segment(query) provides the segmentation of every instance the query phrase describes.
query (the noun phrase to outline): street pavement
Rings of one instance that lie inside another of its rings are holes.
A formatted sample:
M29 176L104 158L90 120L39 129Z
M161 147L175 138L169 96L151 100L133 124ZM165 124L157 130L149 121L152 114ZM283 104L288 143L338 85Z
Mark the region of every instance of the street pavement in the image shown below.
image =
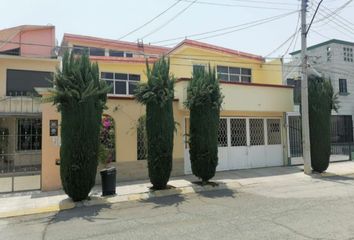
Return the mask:
M228 239L354 239L354 175L340 176L327 176L312 175L311 179L305 178L300 178L289 181L265 181L247 185L238 189L227 189L183 195L170 196L137 201L133 201L110 205L85 206L55 213L0 219L0 240L24 239L28 240L47 239L53 240L60 239L145 239L195 239L200 240L215 239L219 240Z

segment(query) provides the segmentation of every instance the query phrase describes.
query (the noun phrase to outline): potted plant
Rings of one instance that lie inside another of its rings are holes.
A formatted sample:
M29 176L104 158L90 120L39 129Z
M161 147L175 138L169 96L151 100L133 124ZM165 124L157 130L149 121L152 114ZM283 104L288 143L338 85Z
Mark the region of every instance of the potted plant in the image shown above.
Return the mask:
M113 119L107 115L102 118L102 124L100 138L100 142L98 157L99 161L104 167L100 172L101 177L102 191L102 196L112 195L116 194L116 168L110 164L115 160L114 141L114 128Z

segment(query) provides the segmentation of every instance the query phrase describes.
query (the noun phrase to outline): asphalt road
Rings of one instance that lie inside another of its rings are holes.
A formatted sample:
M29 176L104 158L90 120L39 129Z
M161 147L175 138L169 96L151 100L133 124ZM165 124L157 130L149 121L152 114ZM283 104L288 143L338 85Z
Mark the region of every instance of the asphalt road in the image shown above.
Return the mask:
M56 214L37 215L5 219L0 219L0 240L27 239L48 239L52 240L61 239L140 239L204 239L214 239L218 240L227 239L341 239L354 239L354 181L352 177L334 177L320 179L314 178L310 183L299 180L300 181L257 184L253 186L245 187L237 191L231 190L221 190L188 195L157 198L147 201L79 208L60 212Z

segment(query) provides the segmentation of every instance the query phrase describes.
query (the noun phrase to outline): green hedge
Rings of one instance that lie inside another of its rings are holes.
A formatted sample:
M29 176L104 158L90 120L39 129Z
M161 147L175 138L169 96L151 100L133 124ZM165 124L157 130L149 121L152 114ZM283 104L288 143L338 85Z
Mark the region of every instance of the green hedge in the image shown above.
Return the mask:
M98 163L99 137L102 113L106 102L106 95L109 89L104 82L99 80L99 71L97 63L91 64L87 54L79 57L66 53L63 58L63 67L62 71L58 70L54 80L55 88L53 92L52 100L61 113L61 137L60 160L61 160L60 171L61 179L64 190L74 201L85 200L95 183L95 179Z
M219 82L216 76L215 70L209 67L209 71L202 69L197 69L193 72L193 76L189 84L187 91L187 97L186 106L190 111L190 115L189 148L191 165L193 174L199 178L205 183L214 177L218 163L218 133L220 109L222 101L222 97L219 86Z
M317 172L322 172L326 170L329 165L331 146L331 135L330 131L331 119L331 110L336 108L336 97L334 94L333 88L330 81L322 78L311 75L308 80L309 110L310 139L311 146L311 159L312 169Z
M138 102L146 105L146 127L148 151L148 157L147 155L148 165L149 177L154 189L162 189L166 188L172 169L174 129L173 104L174 94L174 79L169 72L169 61L163 57L153 64L152 69L147 63L147 74L148 82L140 84L136 91L135 95Z

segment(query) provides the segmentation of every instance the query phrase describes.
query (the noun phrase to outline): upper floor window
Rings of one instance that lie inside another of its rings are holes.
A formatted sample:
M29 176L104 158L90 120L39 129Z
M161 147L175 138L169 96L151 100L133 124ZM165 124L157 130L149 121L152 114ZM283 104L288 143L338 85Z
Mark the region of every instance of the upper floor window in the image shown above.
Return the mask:
M119 95L133 95L138 83L140 80L140 75L136 74L121 73L105 72L101 72L101 78L107 82L111 87L112 85L111 92L108 94Z
M331 47L327 47L327 60L328 62L331 61L332 56Z
M206 70L205 69L205 65L199 64L194 64L193 67L193 72L202 71Z
M85 46L74 45L72 51L73 54L81 55L85 53L89 54L89 48Z
M90 56L105 56L105 49L101 48L97 48L91 47L90 46L89 51Z
M345 94L349 93L347 91L347 79L339 79L339 93L341 94Z
M221 81L238 82L250 83L251 82L252 74L252 70L249 68L230 67L228 66L217 66L217 72L218 76Z
M348 47L343 47L343 49L344 61L349 62L353 62L353 49Z
M110 48L109 52L109 56L118 57L125 57L129 58L133 57L133 53L127 52L116 50L111 50Z

